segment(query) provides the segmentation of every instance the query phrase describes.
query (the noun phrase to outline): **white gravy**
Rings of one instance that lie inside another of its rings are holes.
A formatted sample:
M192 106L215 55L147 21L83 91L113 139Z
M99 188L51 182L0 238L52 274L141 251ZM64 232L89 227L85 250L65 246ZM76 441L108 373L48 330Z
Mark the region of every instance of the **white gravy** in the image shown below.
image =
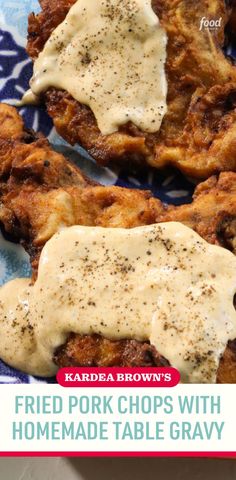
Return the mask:
M66 90L78 101L90 107L96 118L100 131L105 135L115 132L121 126L130 121L145 132L158 132L167 109L166 101L167 91L167 83L165 71L167 36L151 6L151 0L78 0L71 8L63 22L54 30L34 65L34 73L30 83L31 91L27 92L22 103L34 103L40 95L51 87Z
M53 236L46 244L41 255L37 280L33 286L28 279L13 280L0 289L0 357L9 364L32 374L47 376L54 375L57 369L52 359L55 349L66 341L69 333L74 332L82 335L97 333L114 340L128 338L144 341L150 341L169 362L180 371L182 382L201 383L215 383L220 358L229 340L236 338L236 314L233 304L233 298L236 291L236 258L232 253L221 247L210 245L191 229L179 223L169 222L130 229L117 229L77 226L66 228Z

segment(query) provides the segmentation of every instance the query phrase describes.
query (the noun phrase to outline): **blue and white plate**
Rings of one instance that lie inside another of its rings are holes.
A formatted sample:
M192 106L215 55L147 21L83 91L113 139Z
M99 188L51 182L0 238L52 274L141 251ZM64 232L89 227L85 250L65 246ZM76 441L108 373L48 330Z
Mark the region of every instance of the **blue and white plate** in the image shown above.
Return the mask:
M124 170L113 170L97 166L84 150L79 147L73 149L57 135L51 121L43 108L35 107L24 107L19 110L25 120L27 127L43 132L54 146L77 163L86 174L105 185L117 185L132 188L152 190L153 194L166 203L173 203L177 205L191 201L191 194L194 186L179 173L166 176L151 169L144 174L132 175ZM37 0L0 0L0 101L13 104L20 99L28 87L29 80L32 74L32 64L25 51L27 28L27 16L32 11L37 12L40 8ZM21 247L6 241L0 233L0 285L16 277L23 277L30 276L31 270L28 256ZM45 381L22 373L11 368L0 361L0 383L36 383Z

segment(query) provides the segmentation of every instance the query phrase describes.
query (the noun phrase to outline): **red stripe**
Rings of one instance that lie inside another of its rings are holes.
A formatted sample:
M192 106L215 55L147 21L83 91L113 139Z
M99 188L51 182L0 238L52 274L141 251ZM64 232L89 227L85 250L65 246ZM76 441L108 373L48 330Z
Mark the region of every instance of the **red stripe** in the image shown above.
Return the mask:
M198 457L221 458L236 458L236 452L0 452L0 457Z

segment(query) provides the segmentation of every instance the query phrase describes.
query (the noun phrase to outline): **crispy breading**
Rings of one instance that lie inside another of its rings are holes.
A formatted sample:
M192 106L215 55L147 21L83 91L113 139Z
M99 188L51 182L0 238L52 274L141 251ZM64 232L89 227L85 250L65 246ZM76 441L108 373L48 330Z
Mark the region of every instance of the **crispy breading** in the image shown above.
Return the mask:
M120 162L127 163L131 161L147 164L159 168L169 165L173 165L192 177L205 178L222 171L236 171L236 69L225 56L222 50L225 39L224 30L230 19L233 23L232 5L226 6L225 0L198 0L152 0L153 8L168 33L168 41L166 71L168 82L168 111L164 118L160 131L156 134L145 134L129 123L121 128L118 132L108 136L101 135L95 118L90 108L77 102L67 92L53 88L44 93L44 101L58 131L70 144L81 143L99 163L106 165L111 162ZM29 21L28 52L33 59L37 58L45 43L56 26L62 22L75 0L41 0L42 11L38 15L30 14ZM222 19L220 28L210 30L206 28L200 29L200 22L203 15L208 19Z
M74 334L71 334L66 344L58 348L54 356L54 361L59 367L72 366L92 366L111 367L115 366L130 367L136 367L141 366L145 367L158 366L162 367L169 366L169 362L156 351L155 347L145 342L139 342L135 340L125 340L111 341L98 335L86 335L82 336Z
M9 106L5 104L1 104L0 113L0 126L1 124L0 137L2 139L9 140L13 140L18 138L22 138L23 132L24 132L24 128L23 119L18 115L17 111L13 108L9 108Z
M23 244L31 256L35 279L37 275L38 259L42 248L46 242L62 225L67 226L77 224L94 226L131 228L136 226L169 221L179 221L192 228L210 243L221 245L236 253L236 173L224 173L218 177L212 177L197 187L191 204L178 207L164 205L149 192L97 185L86 178L75 165L71 164L65 157L53 151L46 139L31 132L24 131L21 119L12 107L0 105L0 118L12 118L14 125L9 125L9 132L13 135L13 139L2 138L0 129L0 197L0 220L6 233ZM72 365L107 365L136 366L165 365L166 360L162 358L154 348L147 343L124 340L115 342L98 336L83 336L71 334L66 343L55 352L55 361L59 366ZM236 383L236 351L235 342L229 342L220 364L217 382Z

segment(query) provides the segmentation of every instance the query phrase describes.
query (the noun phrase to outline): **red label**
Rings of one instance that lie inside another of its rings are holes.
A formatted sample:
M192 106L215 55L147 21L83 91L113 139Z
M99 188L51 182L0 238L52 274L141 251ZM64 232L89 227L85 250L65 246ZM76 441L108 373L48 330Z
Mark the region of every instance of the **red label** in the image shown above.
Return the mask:
M60 369L57 374L57 382L64 387L174 387L180 382L180 375L178 371L172 367L166 368L118 368L114 367L110 368L106 367L87 367L85 368L70 367Z

